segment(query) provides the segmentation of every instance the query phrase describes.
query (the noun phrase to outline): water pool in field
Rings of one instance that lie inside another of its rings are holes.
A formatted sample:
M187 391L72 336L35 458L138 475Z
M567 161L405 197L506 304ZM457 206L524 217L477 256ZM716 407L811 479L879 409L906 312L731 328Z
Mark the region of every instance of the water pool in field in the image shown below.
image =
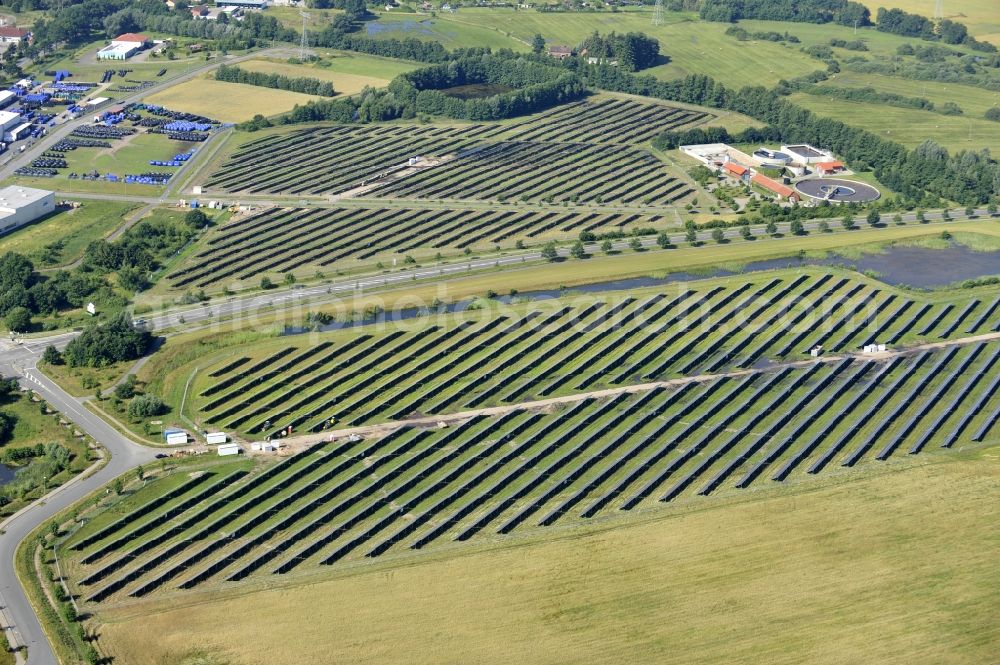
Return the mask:
M974 251L963 245L956 244L944 249L904 246L891 246L881 253L863 255L859 258L830 257L821 259L793 256L747 263L738 271L723 269L708 270L701 272L675 272L663 277L639 277L591 283L564 289L538 290L498 296L497 300L506 304L516 301L535 301L559 298L574 293L599 293L653 287L675 283L779 269L793 269L808 266L835 266L878 274L879 280L891 285L931 289L954 285L965 280L1000 275L1000 251ZM477 301L466 300L441 306L436 311L413 307L379 313L376 317L353 322L334 322L319 329L326 331L392 321L404 321L437 313L452 313L466 310ZM307 328L289 327L284 334L296 334L307 332Z
M513 91L515 88L506 85L481 83L479 84L469 84L448 88L444 88L440 90L443 94L463 100L487 98Z
M3 464L0 464L0 485L6 484L14 480L16 470Z
M894 286L907 286L930 289L951 286L966 280L1000 275L1000 251L975 251L963 245L956 244L944 249L904 246L891 246L881 253L863 255L859 258L832 257L820 259L794 256L751 262L743 265L741 270L714 269L701 272L675 272L663 277L642 277L600 282L572 287L572 291L589 293L649 287L673 283L771 270L809 266L837 266L862 272L876 272L879 280ZM533 299L556 298L566 294L561 290L541 290L522 293L517 297Z

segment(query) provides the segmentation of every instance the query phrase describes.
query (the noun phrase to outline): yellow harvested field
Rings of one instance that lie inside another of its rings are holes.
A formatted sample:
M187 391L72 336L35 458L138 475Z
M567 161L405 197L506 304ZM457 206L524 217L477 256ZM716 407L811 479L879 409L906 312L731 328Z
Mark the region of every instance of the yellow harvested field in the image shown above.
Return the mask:
M163 106L170 109L203 115L225 122L240 122L248 120L257 114L272 116L289 111L296 105L323 98L299 93L243 84L225 82L207 78L196 78L176 85L146 98L144 102Z
M336 72L332 70L319 67L296 65L260 59L262 60L251 60L240 63L239 67L251 71L295 77L309 77L332 83L335 91L339 94L353 95L362 91L366 86L375 87L383 87L389 84L389 80L370 76Z
M996 0L960 0L943 3L944 17L965 24L974 37L1000 45L1000 8ZM860 0L871 10L873 21L879 7L895 7L928 17L934 17L938 0L894 0L891 4L881 0Z
M361 564L335 578L294 580L300 585L228 595L186 594L104 610L96 617L101 652L129 665L205 662L250 664L411 663L652 663L658 664L783 663L975 664L994 662L1000 646L1000 565L1000 450L994 447L954 457L899 461L831 481L770 488L706 508L697 501L570 529L474 548L397 558L394 564Z

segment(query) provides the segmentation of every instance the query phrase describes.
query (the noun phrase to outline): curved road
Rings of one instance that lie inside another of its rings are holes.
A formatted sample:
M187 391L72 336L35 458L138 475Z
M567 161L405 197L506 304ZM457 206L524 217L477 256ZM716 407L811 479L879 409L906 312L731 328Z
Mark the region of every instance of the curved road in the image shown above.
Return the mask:
M155 452L128 439L39 372L35 366L38 356L35 348L21 347L3 352L0 368L5 376L16 375L23 386L31 388L43 396L51 406L105 447L110 459L104 467L89 477L74 479L0 524L3 531L0 542L0 600L5 626L10 628L8 638L14 646L27 646L31 665L56 665L56 658L24 591L17 580L14 569L15 550L31 531L54 515L131 468L154 459Z

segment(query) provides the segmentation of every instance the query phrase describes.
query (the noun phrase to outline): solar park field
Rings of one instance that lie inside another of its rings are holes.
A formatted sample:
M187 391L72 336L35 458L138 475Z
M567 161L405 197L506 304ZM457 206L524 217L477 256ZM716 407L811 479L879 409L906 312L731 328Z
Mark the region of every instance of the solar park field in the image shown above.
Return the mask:
M440 125L318 126L288 131L276 131L240 144L205 182L211 192L238 195L322 196L352 192L365 197L448 200L492 200L612 202L630 203L651 200L664 204L681 202L693 192L667 171L666 166L641 147L662 131L696 126L714 118L710 113L621 99L606 99L565 105L525 121L506 125ZM407 168L410 157L422 158L417 168Z
M319 444L253 474L243 469L196 474L159 495L154 491L132 511L98 529L84 528L70 541L78 590L88 602L101 603L264 576L432 548L446 543L588 519L684 499L695 500L827 471L984 441L1000 414L995 398L999 381L991 371L1000 356L1000 343L979 343L873 361L850 359L687 384L677 389L655 389L603 399L587 399L545 412L515 410L499 418L475 417L451 429L401 428L383 437ZM876 408L883 418L867 418Z
M812 270L803 272L764 273L753 277L669 287L631 295L581 296L566 300L547 300L484 312L476 311L389 323L377 330L360 327L313 336L292 336L200 358L186 397L191 417L204 427L239 432L247 437L278 436L290 426L293 432L320 432L332 426L353 426L405 419L415 415L450 413L694 375L767 367L770 363L802 359L810 346L821 343L830 353L853 351L875 340L895 345L946 340L995 331L1000 323L1000 300L967 297L947 302L924 302L875 282L837 273ZM176 371L186 383L194 366Z
M427 551L590 522L669 504L703 502L853 469L876 469L885 461L943 452L994 441L1000 410L1000 339L1000 298L967 297L928 301L840 271L807 270L701 282L666 291L532 303L506 313L467 313L397 329L360 328L322 335L303 345L294 336L200 358L188 398L200 423L253 437L324 430L329 426L394 420L402 427L317 443L270 465L224 464L197 474L173 474L140 490L123 509L88 522L66 541L65 560L74 589L92 607L266 580L376 559L389 561ZM412 415L466 413L446 428L405 424ZM858 347L877 339L909 350L877 357L858 354ZM811 359L802 350L820 342L828 352ZM188 377L191 367L183 365L171 377Z
M365 260L392 255L429 255L437 251L453 253L460 249L504 243L510 245L515 239L538 242L551 237L561 237L601 229L617 230L651 226L662 220L659 215L598 212L541 211L512 208L504 209L336 206L307 208L271 208L241 218L221 227L176 270L168 275L168 285L178 288L205 287L234 280L248 280L265 273L309 273L307 269L335 269L350 259Z

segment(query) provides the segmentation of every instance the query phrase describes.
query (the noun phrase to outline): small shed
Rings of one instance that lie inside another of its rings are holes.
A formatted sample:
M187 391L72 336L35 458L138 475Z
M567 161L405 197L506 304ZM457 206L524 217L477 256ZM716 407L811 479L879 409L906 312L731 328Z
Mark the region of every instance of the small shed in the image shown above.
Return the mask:
M213 433L206 433L206 440L207 444L212 445L221 445L227 443L227 435L222 432L217 432Z
M185 430L174 428L168 428L163 431L163 435L167 445L184 445L188 443L188 435Z
M221 445L217 448L219 457L220 456L239 455L242 451L238 444L234 443L230 443Z

